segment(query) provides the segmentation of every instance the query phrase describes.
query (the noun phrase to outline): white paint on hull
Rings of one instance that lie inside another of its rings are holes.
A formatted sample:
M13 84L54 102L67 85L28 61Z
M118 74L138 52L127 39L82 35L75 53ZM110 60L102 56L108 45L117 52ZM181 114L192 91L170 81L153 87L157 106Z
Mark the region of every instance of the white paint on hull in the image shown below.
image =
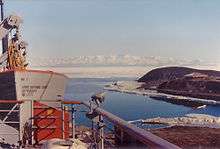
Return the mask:
M25 71L15 71L15 76L16 92L17 100L63 100L64 96L65 89L68 79L66 76L61 74L55 73L51 71L40 71L29 70ZM31 118L33 114L31 110L32 105L31 101L25 101L22 105L21 103L20 112L20 128L21 132L25 131L24 130L24 126L26 122L30 123L30 118ZM48 105L54 107L60 106L60 103L44 102L43 103ZM22 133L21 134L20 138L21 137L22 139Z
M17 100L54 100L63 99L64 95L64 93L67 81L67 77L61 74L53 73L55 72L41 71L15 71L15 75L16 89Z

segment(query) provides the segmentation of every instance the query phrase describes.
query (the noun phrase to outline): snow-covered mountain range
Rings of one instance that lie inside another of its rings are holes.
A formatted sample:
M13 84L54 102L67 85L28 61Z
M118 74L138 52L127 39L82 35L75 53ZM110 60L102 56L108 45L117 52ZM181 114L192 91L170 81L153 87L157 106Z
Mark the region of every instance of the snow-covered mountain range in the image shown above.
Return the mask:
M217 63L212 63L204 61L198 60L186 60L170 58L159 57L149 56L142 56L120 55L114 55L106 56L100 55L98 56L80 56L60 58L34 58L30 57L28 61L30 63L29 68L33 69L50 70L66 74L70 77L133 77L137 78L142 76L151 70L157 67L168 66L183 66L201 69L209 69L220 70L220 65Z
M208 63L200 60L190 60L178 59L161 57L147 56L141 56L121 55L111 55L109 56L99 55L97 56L80 56L61 58L31 58L27 61L29 61L31 66L36 67L34 66L46 67L50 66L55 67L64 67L85 66L146 66L158 67L165 66L169 66L173 65L180 66L196 66L213 65L212 63Z

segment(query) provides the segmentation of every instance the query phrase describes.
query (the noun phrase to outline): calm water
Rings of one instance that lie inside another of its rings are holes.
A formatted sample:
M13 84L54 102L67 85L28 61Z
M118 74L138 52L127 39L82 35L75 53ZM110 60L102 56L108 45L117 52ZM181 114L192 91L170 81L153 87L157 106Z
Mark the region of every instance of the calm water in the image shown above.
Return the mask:
M220 116L220 106L208 106L203 109L194 109L187 107L172 104L161 101L154 100L148 97L122 93L107 91L106 97L103 107L108 111L126 120L133 120L151 118L160 116L161 117L171 117L180 116L184 115L188 113L198 113L209 114L215 116ZM104 85L111 83L118 80L131 80L134 78L106 78L108 79L98 78L91 79L85 78L78 79L71 79L68 85L65 96L66 99L75 99L83 101L89 100L92 94L103 91ZM77 122L80 123L88 124L84 116L85 113L79 111L77 114Z

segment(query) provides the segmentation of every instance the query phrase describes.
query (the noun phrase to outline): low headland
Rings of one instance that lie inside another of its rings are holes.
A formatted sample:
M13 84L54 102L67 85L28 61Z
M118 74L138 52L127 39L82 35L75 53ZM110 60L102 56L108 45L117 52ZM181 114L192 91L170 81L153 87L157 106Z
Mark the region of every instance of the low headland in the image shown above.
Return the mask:
M123 81L115 82L109 85L106 85L105 89L108 90L128 93L133 94L138 94L148 96L152 98L157 100L161 100L175 104L193 107L198 108L204 107L204 105L220 105L220 72L211 70L201 70L183 67L165 67L163 68L158 68L153 70L149 72L139 79L135 81Z
M190 97L197 98L220 101L220 73L219 71L209 70L202 70L183 67L163 67L165 68L161 68L155 69L149 72L138 80L138 82L141 82L145 84L141 88L148 89L154 89L161 93L165 93L168 94L185 96Z

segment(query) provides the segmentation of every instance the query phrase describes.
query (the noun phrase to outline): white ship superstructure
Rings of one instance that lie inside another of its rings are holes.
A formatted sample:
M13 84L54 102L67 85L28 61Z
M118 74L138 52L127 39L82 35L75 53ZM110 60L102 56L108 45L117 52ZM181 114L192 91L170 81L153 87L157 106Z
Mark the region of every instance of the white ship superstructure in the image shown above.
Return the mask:
M0 101L4 101L5 103L0 103L0 134L3 129L2 124L7 123L8 127L13 127L19 131L17 132L24 132L25 126L29 121L36 122L35 120L32 120L34 115L38 110L34 111L33 107L35 103L34 102L38 101L44 104L44 106L55 108L59 105L56 103L50 101L61 101L64 99L64 95L66 84L68 79L65 75L58 73L50 71L35 70L31 70L27 68L28 64L26 61L26 51L27 43L22 40L20 32L20 26L23 21L20 16L15 15L11 15L5 18L3 16L3 4L1 0L0 1L1 7L1 11L2 19L0 23L0 40L2 40L2 54L0 57ZM20 141L24 134L19 134L18 140ZM21 100L22 104L20 106L16 101L20 102ZM11 123L17 121L20 123ZM15 115L19 112L19 116ZM36 135L38 135L37 131L35 131ZM7 100L10 103L6 104ZM3 139L4 136L0 135ZM12 119L9 118L11 115ZM10 123L6 121L11 121ZM16 113L15 111L19 111ZM7 138L6 134L5 138ZM40 105L39 103L36 104Z

